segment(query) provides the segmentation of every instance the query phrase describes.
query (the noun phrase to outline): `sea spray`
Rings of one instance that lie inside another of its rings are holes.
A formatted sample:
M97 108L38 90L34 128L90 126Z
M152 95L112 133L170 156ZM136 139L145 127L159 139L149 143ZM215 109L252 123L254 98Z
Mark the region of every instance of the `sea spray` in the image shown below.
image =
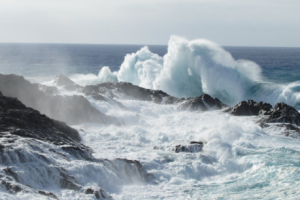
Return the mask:
M171 95L178 97L194 97L206 93L219 99L226 104L233 105L242 100L253 99L256 101L267 101L274 105L278 102L281 101L297 107L300 98L299 89L300 85L298 81L288 85L280 85L265 81L260 66L253 62L248 60L235 60L231 54L215 43L207 40L197 40L189 41L177 36L171 36L168 46L168 51L164 58L151 52L148 47L144 47L135 53L126 55L123 62L118 71L113 72L107 67L103 67L100 71L98 75L91 74L83 75L74 75L70 77L80 85L97 84L104 82L129 82L141 87L164 91Z

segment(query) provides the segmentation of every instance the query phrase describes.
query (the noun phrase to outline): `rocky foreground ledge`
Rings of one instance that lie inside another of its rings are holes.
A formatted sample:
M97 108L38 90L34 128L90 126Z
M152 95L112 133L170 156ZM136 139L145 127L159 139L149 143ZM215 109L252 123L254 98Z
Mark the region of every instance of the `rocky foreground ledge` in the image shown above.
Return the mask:
M56 87L51 87L29 82L24 77L15 75L4 75L0 74L0 90L3 95L16 98L28 107L30 107L54 119L58 120L63 121L70 125L75 124L79 124L89 122L105 124L109 124L118 123L114 117L108 116L102 113L92 106L87 99L82 96L76 95L71 96L67 96L57 95L58 91Z
M55 87L51 87L38 84L31 83L21 76L13 75L4 75L0 74L0 90L5 96L14 97L27 106L37 110L42 113L54 119L66 122L68 124L79 124L87 122L94 122L102 124L113 124L122 125L122 121L118 120L113 116L109 116L102 113L89 103L85 96L88 96L101 101L105 101L122 109L128 109L117 100L122 99L134 99L144 101L150 101L158 104L177 105L179 110L186 111L197 111L220 110L236 116L259 116L258 123L288 123L296 125L300 125L300 116L297 110L290 106L284 103L278 103L273 107L269 103L263 102L256 102L252 100L244 101L238 103L234 106L230 107L223 103L218 98L214 98L207 94L191 98L178 98L171 96L160 90L152 90L143 88L126 82L114 83L103 83L96 85L88 85L84 87L78 85L68 78L63 75L59 75L54 82ZM75 91L82 94L83 96L78 95L68 96L59 95L57 87L63 88L70 91Z
M127 82L113 83L103 83L96 85L89 85L82 87L78 85L68 78L63 75L59 75L56 79L54 83L58 86L62 87L67 90L74 91L82 92L84 95L89 96L97 100L109 101L113 101L122 108L127 108L115 99L134 99L144 101L150 101L159 104L169 104L178 105L179 109L183 111L185 110L192 111L205 111L209 110L222 109L229 106L224 104L217 98L213 98L206 94L197 97L183 98L177 98L170 95L160 90L153 90L140 87Z
M57 87L50 87L31 83L18 75L0 75L0 186L2 190L14 194L20 192L46 196L59 200L59 195L55 194L56 189L72 190L84 195L89 195L99 199L111 199L107 192L117 192L122 185L148 181L150 177L139 162L125 159L106 160L93 158L91 148L80 143L80 136L76 130L66 124L76 124L90 122L105 124L122 124L115 117L105 115L91 105L85 97L77 95L71 96L59 95ZM134 99L153 102L159 104L170 104L177 105L179 110L188 111L198 111L219 110L237 116L258 116L257 121L263 128L272 123L279 123L289 130L299 132L300 116L297 110L283 103L278 103L273 108L270 104L251 100L243 101L232 107L225 105L221 101L206 94L193 98L175 98L162 91L145 89L128 83L104 83L92 86L79 86L63 75L57 77L55 85L64 89L78 92L95 99L112 103L122 109L128 109L117 99ZM177 153L193 153L201 151L205 144L200 141L192 141L188 144L179 144L172 149ZM99 187L88 187L90 180L96 181ZM164 147L154 147L159 150ZM54 189L49 192L49 188Z
M82 195L82 199L86 195L99 199L111 199L106 190L111 192L111 188L115 188L114 192L118 191L122 185L130 184L140 182L145 182L149 179L149 175L144 171L141 164L137 161L123 159L107 160L96 159L91 155L92 151L90 148L80 143L80 136L76 130L68 126L63 122L51 119L35 110L26 106L16 99L4 96L0 92L0 186L1 190L11 194L19 193L23 193L46 196L55 199L59 199L59 196L54 192L58 189L72 190ZM98 187L88 187L90 181L97 183Z

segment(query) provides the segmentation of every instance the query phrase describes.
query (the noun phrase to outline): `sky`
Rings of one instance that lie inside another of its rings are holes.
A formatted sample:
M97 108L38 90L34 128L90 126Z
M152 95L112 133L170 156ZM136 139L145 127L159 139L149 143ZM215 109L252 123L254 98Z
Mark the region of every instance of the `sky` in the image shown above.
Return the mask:
M257 46L300 47L300 0L172 0L46 0L0 0L0 42L29 43L71 43L106 44L159 44L166 45L171 35L178 35L191 40L201 38L210 40L224 46Z

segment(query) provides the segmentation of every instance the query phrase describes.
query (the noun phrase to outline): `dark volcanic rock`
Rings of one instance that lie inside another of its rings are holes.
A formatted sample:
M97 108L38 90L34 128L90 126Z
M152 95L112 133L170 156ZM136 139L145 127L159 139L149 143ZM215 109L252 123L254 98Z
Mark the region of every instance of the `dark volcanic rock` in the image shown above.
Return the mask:
M176 153L184 152L185 153L196 153L202 151L204 144L203 142L199 141L192 141L188 144L181 145L171 146L173 147L160 146L154 146L153 149L156 150L163 150L174 151Z
M199 110L206 111L211 109L216 110L221 109L227 107L226 105L221 102L218 98L213 98L210 96L206 94L203 94L203 95L193 98L189 98L183 101L183 102L180 106L181 109L184 110L188 110L192 111Z
M237 104L233 107L231 107L223 111L238 116L242 116L259 115L263 116L261 120L259 120L261 128L262 127L266 127L268 126L264 123L286 123L300 125L300 115L298 111L292 107L284 103L277 103L273 109L269 103L265 103L261 102L257 103L256 102L252 100L248 100L247 102L243 101Z
M182 152L186 152L193 153L200 152L202 150L203 146L203 142L197 142L193 141L188 145L176 145L175 148L175 152L177 153Z
M102 83L97 85L93 85L85 86L82 91L86 95L91 96L94 98L99 98L98 95L105 95L111 98L117 97L118 98L131 98L144 101L151 101L158 104L178 104L181 110L186 110L193 111L200 110L204 111L212 109L221 109L227 107L226 105L222 103L219 99L212 97L206 94L193 98L179 98L173 97L164 92L160 90L152 90L139 87L130 83L124 82L118 83Z
M39 194L50 197L56 199L58 199L57 196L50 192L47 192L39 190L38 193Z
M92 194L94 195L96 199L111 199L113 198L109 196L104 190L100 189L94 189L88 188L86 189L85 189L84 193L87 194Z
M108 124L114 123L118 123L116 119L112 117L106 115L102 113L92 106L87 99L82 96L75 95L73 96L63 96L50 94L50 95L44 92L47 86L43 86L43 90L40 89L40 85L31 83L23 78L22 76L10 75L4 75L0 74L0 90L3 95L11 97L18 98L21 102L27 106L37 110L46 115L57 120L63 121L69 124L77 124L87 122L94 122ZM48 87L48 90L55 90L51 87Z
M248 100L247 102L245 101L243 101L237 104L233 107L226 109L225 112L229 112L231 114L238 116L246 116L263 114L265 115L270 114L270 111L272 107L270 104L261 102L257 103L256 102L252 100Z
M293 124L300 125L300 115L298 111L292 107L284 103L277 103L271 113L269 117L265 119L263 119L263 122L274 123L288 123Z
M118 92L116 93L122 94L135 99L146 101L156 101L154 102L159 103L162 101L163 97L169 96L169 95L159 90L152 90L139 87L130 83L125 82L121 82L119 83L103 83L96 85L89 85L84 87L83 91L86 95L105 94L111 97L115 97L116 95L112 92Z
M55 199L59 198L60 193L55 192L61 189L75 190L84 194L85 185L91 185L86 181L92 181L92 184L98 183L97 189L92 191L95 198L102 199L112 199L102 188L111 188L133 183L147 181L149 176L144 170L139 162L124 159L108 160L95 159L92 155L92 149L79 143L80 139L78 132L74 129L69 127L64 123L49 118L32 109L27 107L14 98L3 96L0 92L0 161L1 165L0 174L0 189L13 194L19 192L32 193L47 196ZM82 177L90 177L82 180ZM50 188L54 190L47 191ZM76 163L80 163L77 167Z
M62 143L66 141L68 143L72 142L73 140L79 142L80 138L79 133L74 129L68 126L63 122L51 119L44 115L42 115L37 111L27 107L15 98L6 97L1 95L0 98L0 131L2 132L7 131L13 134L25 137L41 138L41 139L49 141L49 142Z

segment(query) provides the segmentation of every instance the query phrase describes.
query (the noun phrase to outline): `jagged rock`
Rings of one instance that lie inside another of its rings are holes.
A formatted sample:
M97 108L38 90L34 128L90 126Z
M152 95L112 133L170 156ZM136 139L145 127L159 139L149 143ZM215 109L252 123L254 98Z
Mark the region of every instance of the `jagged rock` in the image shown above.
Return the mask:
M57 196L50 192L49 192L38 190L37 193L42 195L50 197L58 200Z
M7 181L1 179L0 181L0 185L3 185L7 191L9 191L11 193L17 193L23 191L23 190L19 185L11 183Z
M96 199L108 199L112 200L112 197L107 194L103 189L94 189L88 188L84 190L84 193L87 194L92 194L94 195Z
M218 98L213 98L210 96L206 94L203 94L203 95L193 98L189 98L187 99L181 104L180 105L181 110L188 110L192 111L199 110L206 111L212 109L216 109L214 110L221 109L227 107L226 105L221 102Z
M203 142L197 142L193 141L188 145L176 145L175 148L175 153L184 152L194 153L199 152L202 150L203 146Z
M134 183L138 180L142 182L149 180L149 176L138 161L122 159L111 160L97 159L93 157L91 149L78 142L80 138L76 130L67 126L66 124L49 118L32 109L27 107L14 98L3 96L0 92L0 161L1 165L0 174L0 186L1 190L13 193L21 192L36 193L53 198L57 198L56 194L43 190L50 188L56 191L61 188L83 192L84 185L89 183L82 182L81 177L99 173L101 177L108 173L104 180L116 179L115 182L108 183L106 180L105 184L110 184L109 188L118 186L116 184L118 180L121 185ZM92 192L96 198L103 199L111 199L109 195L102 189L97 189ZM76 171L76 166L73 165L80 160L80 171ZM95 180L90 180L94 183L100 180L99 177ZM99 185L101 188L106 186Z
M265 103L261 102L257 103L256 102L252 100L248 100L247 102L243 101L237 104L233 107L231 107L223 111L238 116L239 116L261 115L263 117L259 120L261 128L267 127L266 123L286 123L300 125L300 115L298 111L292 107L284 103L278 103L274 106L274 110L272 107L269 103Z
M69 127L63 122L51 119L44 115L41 115L39 112L27 107L14 98L7 97L0 95L0 123L1 124L0 131L8 131L13 134L26 137L31 137L48 138L46 139L52 142L55 142L54 137L54 133L55 134L59 135L59 140L55 141L58 142L62 142L70 138L75 141L80 142L80 137L77 131L73 128Z
M203 142L199 141L191 141L190 144L196 144L204 146L202 145L204 145Z
M90 96L94 98L100 98L96 95L105 95L111 98L117 97L120 98L131 98L140 100L145 101L151 101L158 104L178 104L181 111L182 110L186 110L193 111L200 110L204 111L212 109L221 109L227 107L226 105L222 103L219 99L212 97L206 94L193 98L179 98L173 97L164 92L160 90L153 90L147 89L125 82L121 82L119 83L103 83L96 85L89 85L84 87L82 91L85 95Z
M300 115L298 111L292 107L284 103L277 103L271 113L268 117L268 118L262 120L262 122L275 123L288 123L293 124L300 125Z
M154 150L163 150L174 151L176 153L184 152L189 153L196 153L201 151L204 145L204 143L200 141L192 141L188 144L182 145L171 146L173 147L156 146L153 147Z
M257 103L256 102L252 100L247 100L249 101L244 101L240 102L233 107L231 107L225 110L225 112L227 112L233 115L240 116L246 116L263 114L264 115L269 115L272 107L270 104L261 102Z
M0 74L0 90L2 94L6 96L18 98L21 102L27 106L37 110L46 115L54 119L66 122L68 124L78 124L88 122L95 122L104 124L119 123L115 118L106 115L102 113L90 104L88 100L82 96L75 95L73 96L47 95L44 91L40 90L40 85L31 83L23 78L22 76L10 75L4 75Z

